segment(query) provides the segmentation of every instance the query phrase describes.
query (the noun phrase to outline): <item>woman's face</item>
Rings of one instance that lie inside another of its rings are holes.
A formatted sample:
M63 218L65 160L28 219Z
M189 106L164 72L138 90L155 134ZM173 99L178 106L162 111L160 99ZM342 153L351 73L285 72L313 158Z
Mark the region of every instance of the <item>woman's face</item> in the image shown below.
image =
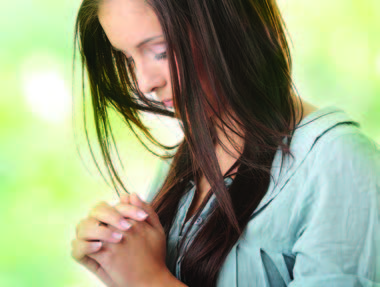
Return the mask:
M166 55L166 44L161 26L156 15L150 7L141 0L102 0L99 8L98 15L99 21L110 42L115 49L123 52L129 60L133 60L139 88L144 94L154 92L160 101L172 100L171 80L170 75L169 64ZM211 93L209 87L205 81L205 74L202 63L199 59L199 55L194 47L193 50L195 63L202 86L208 97ZM164 103L168 106L173 106L172 102Z
M157 17L151 9L145 4L143 0L103 0L100 5L98 15L99 21L110 42L115 49L123 52L129 60L133 59L139 88L144 94L148 93L155 92L159 101L172 100L171 89L171 83L169 65L166 56L166 45L162 30Z

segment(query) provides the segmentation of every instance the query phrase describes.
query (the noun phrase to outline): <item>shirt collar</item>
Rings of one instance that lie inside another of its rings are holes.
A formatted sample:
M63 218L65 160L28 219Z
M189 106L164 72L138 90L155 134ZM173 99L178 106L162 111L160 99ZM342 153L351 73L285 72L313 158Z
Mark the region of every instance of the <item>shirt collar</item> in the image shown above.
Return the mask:
M278 195L287 183L289 179L296 171L305 159L319 139L326 133L338 125L346 123L353 123L359 127L359 124L351 119L343 110L334 106L328 106L319 109L306 116L297 126L292 138L290 149L295 158L286 155L284 162L283 171L281 171L281 178L279 178L281 163L282 152L279 148L276 153L272 164L270 184L267 192L251 216L252 217ZM276 178L276 182L272 180Z
M284 169L281 173L281 179L279 175L281 164L282 151L278 149L275 155L272 166L270 184L267 192L251 216L252 216L258 212L272 200L273 200L286 184L288 180L294 173L303 161L314 145L323 135L336 126L343 123L353 123L359 126L358 122L355 122L341 109L334 106L328 106L319 109L304 117L297 126L293 135L290 147L291 151L294 156L290 166L289 156L285 157ZM224 178L227 187L234 181L229 175L228 177ZM195 183L193 179L190 179L191 188L194 187ZM276 182L272 179L275 178Z

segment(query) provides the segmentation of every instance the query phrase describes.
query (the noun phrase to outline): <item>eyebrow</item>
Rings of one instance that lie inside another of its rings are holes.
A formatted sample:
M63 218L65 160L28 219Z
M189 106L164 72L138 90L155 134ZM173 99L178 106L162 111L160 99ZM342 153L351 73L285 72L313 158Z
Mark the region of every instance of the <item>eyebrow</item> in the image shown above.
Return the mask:
M148 38L144 40L138 44L136 46L137 49L146 44L149 42L150 42L154 40L163 36L164 35L157 35L159 36L155 36ZM119 52L126 52L124 51L119 49L113 46L112 47L113 49Z

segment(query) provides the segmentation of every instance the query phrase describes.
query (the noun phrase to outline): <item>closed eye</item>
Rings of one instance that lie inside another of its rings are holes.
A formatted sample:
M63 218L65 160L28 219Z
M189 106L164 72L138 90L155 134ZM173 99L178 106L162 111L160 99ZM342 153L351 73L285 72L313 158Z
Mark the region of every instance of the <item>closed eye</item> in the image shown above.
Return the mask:
M160 60L166 59L167 58L167 54L166 51L162 53L155 56L155 59Z
M156 60L160 60L167 59L167 53L166 51L162 53L156 55L155 58ZM130 64L134 62L133 58L131 57L127 58L128 65L129 64Z

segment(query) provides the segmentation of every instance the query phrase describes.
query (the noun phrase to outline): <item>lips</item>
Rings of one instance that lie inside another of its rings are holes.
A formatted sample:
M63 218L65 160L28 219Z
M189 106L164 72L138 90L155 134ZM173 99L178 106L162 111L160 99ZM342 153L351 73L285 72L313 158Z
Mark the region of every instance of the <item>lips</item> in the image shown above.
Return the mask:
M173 100L164 100L162 101L166 107L173 107Z

